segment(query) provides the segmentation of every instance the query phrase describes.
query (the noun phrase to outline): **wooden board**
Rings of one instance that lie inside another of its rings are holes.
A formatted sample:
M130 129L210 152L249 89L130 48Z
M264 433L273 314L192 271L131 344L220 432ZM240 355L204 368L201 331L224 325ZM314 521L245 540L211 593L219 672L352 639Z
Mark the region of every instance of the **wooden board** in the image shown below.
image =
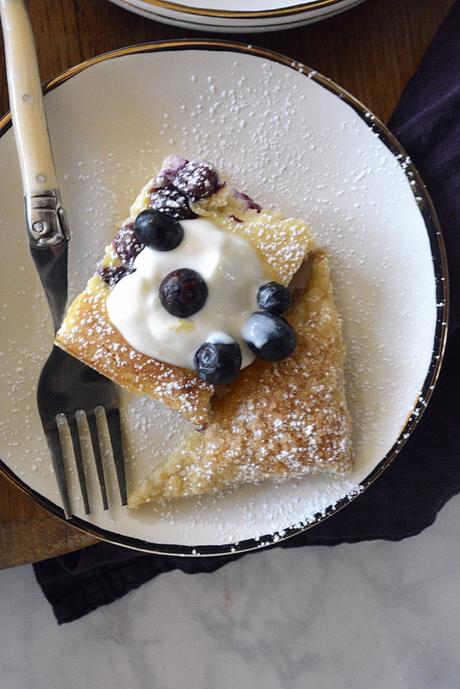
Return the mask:
M248 42L281 52L320 71L346 88L385 121L389 118L406 83L415 70L425 49L454 0L368 0L363 4L338 16L310 26L285 32L239 36L231 35L232 39ZM44 82L74 64L100 53L134 43L182 37L201 37L194 32L172 28L129 13L104 0L29 0L28 4L37 41L41 73ZM47 513L16 488L0 477L0 568L43 559L70 551L95 542L94 538L81 533ZM7 110L8 102L3 52L0 56L0 113Z

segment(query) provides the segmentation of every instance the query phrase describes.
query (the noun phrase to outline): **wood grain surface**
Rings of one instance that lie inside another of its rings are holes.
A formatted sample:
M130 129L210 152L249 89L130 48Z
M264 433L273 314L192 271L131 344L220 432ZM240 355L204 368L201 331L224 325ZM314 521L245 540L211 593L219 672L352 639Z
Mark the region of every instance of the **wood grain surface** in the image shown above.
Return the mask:
M231 39L253 43L285 54L316 69L340 84L362 101L383 121L389 118L406 83L415 71L423 53L454 0L368 0L364 4L333 18L303 28L280 32L239 36L232 34ZM36 37L42 78L44 82L71 66L94 55L130 44L183 37L203 37L195 32L172 28L129 13L104 0L29 0L28 5ZM43 559L70 551L95 542L94 538L81 533L46 512L0 476L0 568ZM1 49L0 60L0 114L9 108L3 54Z

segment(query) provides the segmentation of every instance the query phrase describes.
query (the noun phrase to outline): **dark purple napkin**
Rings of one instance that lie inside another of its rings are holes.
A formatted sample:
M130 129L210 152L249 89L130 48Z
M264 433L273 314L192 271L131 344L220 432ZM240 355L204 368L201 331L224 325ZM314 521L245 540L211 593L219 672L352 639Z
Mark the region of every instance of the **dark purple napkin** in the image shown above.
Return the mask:
M391 128L413 159L430 191L442 226L451 268L451 307L450 330L444 366L431 402L419 426L396 460L376 482L351 504L331 518L302 534L272 547L288 548L309 545L333 545L373 539L399 540L418 533L431 524L446 501L460 491L460 407L458 391L460 387L460 274L456 267L460 265L460 103L460 0L457 0L428 50L416 75L409 83L390 122ZM176 569L189 573L211 572L244 555L206 558L188 558L148 555L102 543L69 555L34 564L36 577L53 610L59 624L77 619L98 607L111 602L159 574Z

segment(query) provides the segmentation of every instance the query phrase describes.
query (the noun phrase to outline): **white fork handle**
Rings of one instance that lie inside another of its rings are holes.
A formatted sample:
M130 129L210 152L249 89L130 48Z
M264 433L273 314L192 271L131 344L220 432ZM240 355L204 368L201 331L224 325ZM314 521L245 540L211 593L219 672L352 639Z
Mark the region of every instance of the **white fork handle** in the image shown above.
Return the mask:
M23 0L0 0L0 13L4 38L10 106L23 183L24 195L40 193L58 188L56 173L46 120L34 38L28 14Z

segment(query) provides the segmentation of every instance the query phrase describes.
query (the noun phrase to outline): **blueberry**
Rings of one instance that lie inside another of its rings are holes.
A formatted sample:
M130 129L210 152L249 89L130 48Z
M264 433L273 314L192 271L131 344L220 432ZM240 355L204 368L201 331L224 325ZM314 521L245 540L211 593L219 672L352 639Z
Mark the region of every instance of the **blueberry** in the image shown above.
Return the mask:
M131 265L138 254L144 248L137 238L134 229L134 223L127 223L120 228L112 243L115 250L124 265Z
M197 351L194 357L194 365L199 377L207 383L214 385L231 383L236 377L240 371L242 359L239 345L235 342L228 344L205 342Z
M296 345L296 337L293 329L288 322L281 317L267 312L256 312L251 315L246 322L243 328L243 336L251 351L259 357L267 361L279 361L287 357L293 353Z
M165 309L172 315L181 318L186 318L198 312L204 305L207 299L208 293L207 285L199 273L193 270L185 268L181 268L170 272L162 281L159 288L160 301Z
M105 267L99 266L97 271L99 275L109 287L112 287L120 281L124 277L134 271L132 269L126 266L120 265L122 266L107 266Z
M274 314L279 315L286 311L289 307L291 303L291 296L289 290L284 286L276 282L270 282L261 286L258 291L257 298L257 303L260 309Z
M168 188L162 188L152 192L150 199L150 206L159 212L179 220L184 219L189 219L197 217L190 207L187 198L177 190Z
M135 218L134 229L136 236L141 243L154 249L160 251L169 251L177 247L182 241L184 234L183 229L179 222L171 217L163 214L156 210L152 209L148 209L143 211Z
M210 196L218 189L219 182L217 173L210 163L202 160L192 160L182 167L172 181L174 187L193 201Z
M154 185L155 189L169 187L173 179L184 165L189 161L175 154L172 154L165 159L161 169L154 181Z

